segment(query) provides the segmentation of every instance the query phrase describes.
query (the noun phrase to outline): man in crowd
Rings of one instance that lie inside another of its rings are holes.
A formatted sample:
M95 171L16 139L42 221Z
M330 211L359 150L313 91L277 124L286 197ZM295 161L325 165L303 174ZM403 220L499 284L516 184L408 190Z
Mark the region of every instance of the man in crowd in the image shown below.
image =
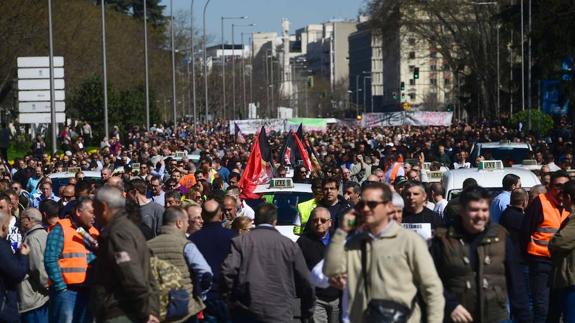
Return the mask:
M343 189L343 193L345 200L351 205L349 206L353 206L359 202L360 198L361 191L360 186L359 184L355 182L349 181L344 185Z
M516 189L521 188L521 182L520 177L514 174L508 174L503 177L502 183L503 191L492 200L490 210L490 217L492 222L499 223L501 215L506 208L510 205L510 200L511 192Z
M50 281L50 295L49 318L50 322L84 322L93 319L88 304L89 289L87 285L87 275L88 269L95 258L95 253L98 247L99 232L94 226L95 217L92 199L85 198L78 201L72 217L60 220L52 229L47 238L44 262Z
M138 322L159 323L159 296L158 288L150 270L150 251L141 230L128 218L124 209L126 202L120 191L115 188L104 186L97 191L95 204L98 223L102 225L104 229L101 237L97 260L94 265L94 276L91 291L91 305L97 321Z
M294 224L293 233L296 235L301 235L303 232L312 210L320 203L323 197L322 180L319 178L314 178L311 183L311 187L313 198L307 201L302 202L297 205L298 215Z
M9 241L14 252L19 248L22 241L22 236L19 225L19 221L14 215L14 208L11 200L9 196L5 194L0 194L0 211L5 212L9 215L9 229L7 239Z
M211 290L209 291L205 300L206 307L205 316L219 322L225 322L229 321L227 306L220 293L220 269L225 258L229 254L231 241L234 235L233 231L222 226L224 220L221 206L215 199L209 199L202 205L202 216L204 220L204 225L202 229L191 235L189 239L195 244L207 261L213 273L213 282Z
M204 222L203 218L202 217L202 207L199 205L189 204L191 205L186 206L185 209L188 214L189 218L189 227L186 234L187 236L188 237L194 233L197 232L202 229Z
M40 203L41 202L46 199L48 199L53 200L57 202L61 199L55 195L52 190L52 184L50 181L44 180L40 183L40 190L41 194L36 196L33 200L31 206L35 208L38 208Z
M430 239L432 231L444 225L440 215L433 212L433 211L426 207L427 201L427 194L424 187L420 184L415 182L411 182L407 184L402 193L405 203L405 209L402 223L423 224L424 226L419 233L426 239Z
M312 225L308 225L303 233L297 241L297 243L301 249L308 268L311 271L318 263L324 259L326 251L330 241L330 231L332 220L329 211L323 207L316 207L312 212L310 219ZM340 291L333 287L326 288L315 288L317 298L312 321L320 323L334 323L339 322L340 309L339 305L340 301Z
M195 245L186 238L185 234L187 231L189 224L188 214L181 208L174 207L166 209L164 213L163 218L164 224L161 228L161 233L153 239L148 241L148 245L155 256L162 260L166 261L178 268L182 275L182 288L189 293L188 312L188 316L181 318L184 321L196 316L204 307L201 298L211 286L212 278L212 274L211 269L202 255Z
M432 183L430 189L432 197L432 199L435 204L434 213L442 217L446 206L447 206L448 202L445 198L445 190L442 184L440 183Z
M231 228L231 224L233 221L237 216L237 203L236 199L232 196L228 195L225 195L223 201L223 207L225 219L224 220L224 225L227 229Z
M534 322L546 322L548 313L550 290L549 283L550 275L553 267L550 256L548 245L554 235L562 226L564 222L569 216L569 211L564 208L563 201L563 187L569 180L569 175L563 171L557 171L551 174L550 190L546 194L542 194L537 197L529 207L526 212L526 217L522 230L522 244L527 255L526 258L529 268L530 283L529 284L533 305L533 318Z
M151 230L152 236L154 237L160 233L160 228L163 222L163 218L164 208L160 205L147 198L147 185L142 179L135 179L131 181L131 188L128 192L128 196L140 206L140 214L142 223Z
M337 228L339 219L342 215L352 207L344 200L340 199L339 190L339 181L333 177L329 177L324 179L322 183L323 193L323 197L319 205L324 207L328 209L331 215L332 219L332 223L334 223L334 229Z
M231 251L222 265L222 277L221 288L223 296L232 304L230 310L235 322L291 322L296 314L294 310L296 298L299 297L301 302L300 306L301 314L296 316L306 319L312 315L313 304L315 300L314 291L309 281L309 272L300 248L290 240L282 235L274 228L277 222L277 210L275 206L266 203L261 205L256 209L255 222L256 227L249 234L238 236L232 240Z
M370 322L369 318L365 318L364 314L369 305L369 300L383 299L392 300L399 307L407 308L410 322L426 321L431 323L443 321L444 300L442 284L435 269L425 241L414 233L404 229L394 221L390 221L389 214L393 212L392 193L384 183L369 183L363 188L361 202L354 207L359 214L360 219L352 212L346 213L341 219L340 227L335 231L327 251L324 269L324 274L344 287L349 295L349 303L342 310L350 313L350 322ZM346 241L349 233L354 231L358 220L364 223L364 231L352 236ZM417 294L421 295L426 308L423 312L418 302L413 302ZM374 261L383 258L387 261Z
M173 207L177 207L181 206L181 195L180 191L176 190L171 190L165 193L165 206L166 208Z
M48 322L48 303L49 299L48 292L48 275L45 269L44 262L44 253L46 248L47 232L42 223L42 214L36 208L30 208L23 211L20 218L22 230L24 233L23 243L29 247L30 251L28 256L29 262L28 271L26 277L20 284L18 289L19 301L19 311L23 322Z
M58 223L59 219L59 207L56 201L49 200L45 200L40 203L39 211L41 212L43 218L43 222L44 226L48 229L48 232Z
M0 211L0 263L2 264L0 267L0 295L2 295L2 305L0 308L0 321L7 322L19 322L18 305L18 300L17 291L19 283L22 282L28 272L29 265L28 262L28 255L31 249L25 244L22 245L19 251L14 254L7 238L10 219L10 215L4 211Z
M154 176L150 182L151 192L151 197L152 201L158 204L163 207L165 207L165 192L163 191L161 181L159 177Z

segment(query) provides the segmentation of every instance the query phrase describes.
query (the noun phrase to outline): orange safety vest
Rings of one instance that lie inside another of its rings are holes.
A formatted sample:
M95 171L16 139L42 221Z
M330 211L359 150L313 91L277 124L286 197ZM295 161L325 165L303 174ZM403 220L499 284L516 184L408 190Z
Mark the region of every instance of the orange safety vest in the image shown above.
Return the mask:
M77 232L75 227L70 219L63 219L58 222L62 227L64 238L64 243L61 257L58 262L61 270L64 281L67 285L84 283L88 266L87 258L89 251L85 246L84 239L81 234ZM98 239L99 233L97 229L93 227L91 227L88 232L94 239Z
M390 184L393 184L396 178L399 171L403 165L402 163L396 162L395 164L394 162L393 168L390 175Z
M548 249L548 245L555 234L560 228L562 223L570 214L568 211L564 210L560 213L558 208L557 208L546 194L540 194L539 197L542 207L543 215L543 220L531 235L530 240L527 246L527 252L531 255L551 258L550 257L550 253Z

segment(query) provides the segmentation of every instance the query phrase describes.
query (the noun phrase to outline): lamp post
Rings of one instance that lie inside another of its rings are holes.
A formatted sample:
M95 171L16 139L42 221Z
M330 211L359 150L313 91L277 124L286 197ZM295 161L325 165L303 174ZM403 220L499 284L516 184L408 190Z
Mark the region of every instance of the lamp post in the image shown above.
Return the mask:
M355 95L356 113L356 115L359 115L359 92L362 90L360 89L359 88L359 78L361 75L362 74L358 74L354 77L356 77Z
M102 32L102 57L103 79L103 84L104 106L104 125L105 137L109 136L108 111L107 73L107 68L106 59L107 61L106 44L105 11L105 0L101 0L101 10Z
M226 87L225 70L226 60L224 40L224 24L225 20L236 20L245 19L249 18L247 16L235 17L226 17L222 16L221 19L221 43L222 59L221 63L222 67L222 85L223 107L222 105L223 113L223 119L225 119L226 105Z
M172 102L173 114L174 130L177 124L177 113L176 108L177 108L176 85L175 56L174 27L173 4L173 0L170 0L170 34L171 52L172 74Z
M204 6L203 11L203 54L204 64L203 68L204 70L205 104L205 121L208 121L209 112L208 91L208 84L207 61L207 55L206 51L207 35L206 18L207 8L211 0L207 0Z
M54 78L54 68L53 63L54 58L53 49L53 38L52 15L52 7L51 0L48 0L48 8L49 30L49 66L50 88L50 102L51 106L50 110L52 131L51 130L52 150L52 154L56 153L57 149L57 126L55 101Z
M363 79L363 92L364 100L363 104L364 108L364 113L367 113L366 97L367 93L366 83L366 79L370 79L370 87L371 85L372 81L372 76L364 76ZM373 95L371 95L371 101L372 103L373 101ZM373 106L371 106L371 112L373 112ZM371 90L370 93L371 94Z
M235 51L236 46L235 41L235 28L238 27L238 28L243 27L252 27L256 25L254 24L232 24L232 78L232 108L234 116L236 115L236 89L235 74L236 70L235 65L235 56L236 58ZM243 47L243 42L242 45Z
M145 100L146 122L146 129L149 130L150 128L150 109L149 111L150 106L149 97L149 72L148 67L149 69L148 58L148 46L147 23L147 0L143 0L143 4L144 26L144 48L145 70Z
M190 53L191 75L191 87L192 95L191 102L193 113L194 127L193 127L195 135L197 128L197 116L196 93L196 83L195 62L194 39L194 0L191 0L191 5L190 9L191 13L190 24L191 24L190 31Z

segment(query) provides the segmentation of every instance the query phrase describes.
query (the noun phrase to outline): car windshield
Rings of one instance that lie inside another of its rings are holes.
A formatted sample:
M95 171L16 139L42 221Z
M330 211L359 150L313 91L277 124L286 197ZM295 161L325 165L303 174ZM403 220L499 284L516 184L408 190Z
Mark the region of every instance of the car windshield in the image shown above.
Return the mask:
M489 193L491 198L493 198L498 195L503 191L503 188L485 188ZM462 191L461 189L455 189L448 192L448 200L454 199L460 195Z
M61 177L57 178L52 178L51 177L53 193L58 194L60 187L65 186L69 183L70 179L69 177ZM99 181L99 178L91 177L85 177L84 180L95 181L93 182Z
M298 214L297 207L298 204L313 198L312 193L300 192L276 192L274 193L267 193L263 195L261 199L254 203L249 203L250 205L255 206L264 202L273 203L278 209L278 221L277 225L293 225L295 222Z
M505 165L514 164L522 164L523 160L530 159L530 149L526 148L498 147L496 148L481 148L480 154L487 160L499 160L503 161Z

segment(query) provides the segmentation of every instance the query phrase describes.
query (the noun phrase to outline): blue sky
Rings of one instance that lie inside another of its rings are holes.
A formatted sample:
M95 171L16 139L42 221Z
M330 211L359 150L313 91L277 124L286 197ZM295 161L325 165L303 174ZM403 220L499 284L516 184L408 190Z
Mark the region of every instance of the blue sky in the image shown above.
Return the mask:
M364 0L211 0L207 12L207 33L220 39L220 16L249 16L245 23L253 23L257 25L252 31L281 31L281 18L286 17L291 21L290 33L308 24L322 22L333 18L342 19L355 19L360 9L364 5ZM202 11L205 0L195 0L195 9L196 26L201 27ZM174 0L174 10L182 9L189 10L191 0ZM231 37L231 21L228 21L225 28L227 42ZM166 6L165 14L169 15L170 0L161 0ZM251 29L242 28L244 32L251 32ZM239 31L235 36L239 38Z

